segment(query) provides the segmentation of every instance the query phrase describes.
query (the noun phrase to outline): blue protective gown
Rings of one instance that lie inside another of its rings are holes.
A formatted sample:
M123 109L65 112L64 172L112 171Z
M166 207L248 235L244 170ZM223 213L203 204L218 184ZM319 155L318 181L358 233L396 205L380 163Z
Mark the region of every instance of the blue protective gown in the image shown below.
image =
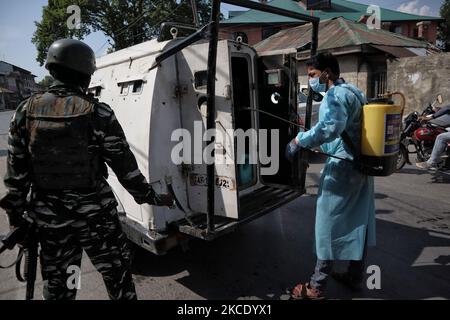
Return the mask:
M375 245L375 223L374 184L373 177L364 175L355 170L350 162L332 158L328 158L322 173L319 190L316 211L315 236L315 246L317 258L323 260L361 260L367 234L367 245L371 246ZM340 136L345 129L356 147L360 147L362 107L367 101L364 95L358 88L339 79L327 92L320 106L318 123L307 132L300 132L297 137L301 147L312 148L320 146L323 151L329 154L349 159L353 159L351 152Z

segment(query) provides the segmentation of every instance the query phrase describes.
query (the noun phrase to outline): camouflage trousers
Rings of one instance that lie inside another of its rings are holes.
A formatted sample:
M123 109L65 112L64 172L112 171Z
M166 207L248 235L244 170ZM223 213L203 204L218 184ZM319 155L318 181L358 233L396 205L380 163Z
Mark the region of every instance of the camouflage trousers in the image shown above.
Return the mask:
M87 215L82 219L73 220L63 226L45 225L39 225L39 234L41 246L41 254L40 258L43 278L45 282L44 287L44 298L48 300L66 300L75 299L77 291L75 286L68 286L68 281L73 273L67 272L76 268L80 268L83 250L85 251L95 267L103 277L110 299L115 300L133 300L137 298L130 268L130 252L126 238L122 231L117 212L115 208L107 211L98 212L94 215ZM83 284L83 278L81 273L81 287Z

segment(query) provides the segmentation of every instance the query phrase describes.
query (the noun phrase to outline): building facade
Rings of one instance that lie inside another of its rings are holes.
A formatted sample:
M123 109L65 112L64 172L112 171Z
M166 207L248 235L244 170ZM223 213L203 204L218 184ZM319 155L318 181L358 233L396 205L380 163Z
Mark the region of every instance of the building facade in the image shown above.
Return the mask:
M221 37L234 39L240 35L245 41L251 45L255 44L282 30L303 24L301 21L254 10L246 11L230 11L228 19L221 22ZM323 20L341 17L351 21L365 23L371 15L371 11L368 5L358 3L344 0L274 0L270 1L264 0L259 0L279 8L289 10L298 13L316 16ZM444 20L438 17L423 16L404 13L383 8L380 8L380 28L395 33L412 38L426 40L435 46L437 37L437 30L438 24Z
M351 21L340 17L320 21L317 52L332 52L337 58L340 65L341 76L347 81L356 85L371 99L387 92L388 86L387 66L389 61L401 58L421 56L425 57L437 54L440 50L426 41L414 39L384 30L369 29L366 24ZM308 86L308 79L306 69L306 61L310 56L310 43L312 28L310 23L280 31L254 46L259 55L295 55L297 62L300 89Z
M38 91L41 89L35 81L36 76L29 71L4 61L0 61L0 109L12 109L16 108L19 102L29 96L33 93Z

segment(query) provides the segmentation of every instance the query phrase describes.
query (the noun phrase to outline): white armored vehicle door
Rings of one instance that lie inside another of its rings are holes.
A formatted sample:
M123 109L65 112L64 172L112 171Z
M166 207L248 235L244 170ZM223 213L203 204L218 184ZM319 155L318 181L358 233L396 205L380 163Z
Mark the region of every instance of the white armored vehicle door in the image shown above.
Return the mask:
M183 153L184 163L181 167L187 178L188 205L191 212L207 214L207 172L206 157L211 154L211 148L215 147L215 215L234 219L238 219L238 201L233 134L230 130L233 126L233 120L230 81L230 59L227 41L219 41L218 48L216 83L216 131L215 146L207 145L206 118L206 91L208 43L199 44L188 47L176 55L178 70L180 98L181 125L190 135L190 139L183 138Z

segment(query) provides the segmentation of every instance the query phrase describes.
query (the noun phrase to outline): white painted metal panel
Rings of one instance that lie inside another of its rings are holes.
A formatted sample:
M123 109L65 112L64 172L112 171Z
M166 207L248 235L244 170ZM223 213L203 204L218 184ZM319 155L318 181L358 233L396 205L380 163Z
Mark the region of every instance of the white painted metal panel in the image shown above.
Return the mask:
M131 149L135 156L139 167L144 176L149 180L149 145L151 102L153 98L156 70L148 71L152 65L155 57L167 43L159 43L155 41L151 41L119 51L98 59L98 68L91 81L93 85L101 83L103 88L99 100L111 106L123 129ZM113 172L109 170L110 175L108 181L113 189L119 202L119 206L123 207L128 217L140 223L147 228L152 224L152 208L147 205L140 206L136 203L131 195L121 186ZM125 79L145 79L141 93L132 93L130 89L127 94L120 94L120 88L118 84Z
M199 134L206 132L206 104L200 110L197 105L198 98L202 95L206 95L206 88L194 88L194 74L198 72L207 70L207 61L208 43L201 43L189 47L183 50L179 56L180 82L188 87L188 94L183 95L182 104L182 112L183 126L196 135L196 145L192 144L195 162L190 168L188 186L188 194L190 207L193 211L207 213L207 197L206 164L197 164L202 157L202 153L206 146L206 142L200 143ZM215 200L215 215L238 219L238 206L237 185L234 158L234 144L233 139L222 139L218 134L215 145L216 149L215 162L216 179ZM219 41L218 50L216 80L216 130L221 132L225 138L225 130L233 128L232 115L232 103L227 91L230 85L230 63L228 41ZM195 130L194 125L195 121L202 124L200 132Z
M207 68L208 43L201 43L188 47L176 55L166 60L158 67L149 72L157 55L178 41L178 40L162 43L151 41L113 53L98 59L98 69L92 79L92 87L101 84L102 90L99 100L110 105L122 126L132 151L136 157L139 168L158 193L167 193L167 181L171 181L177 198L189 214L207 212L206 181L200 178L206 176L206 164L195 164L184 166L174 164L171 158L172 149L179 142L170 140L174 130L183 128L188 130L192 137L191 144L193 148L192 160L202 158L202 152L206 143L202 141L202 134L206 129L206 109L200 110L197 106L198 97L206 94L206 88L194 88L194 74ZM215 214L237 219L239 217L236 172L234 160L234 139L221 140L219 135L216 140L216 150L225 150L225 153L216 152L216 174L219 184L215 191ZM183 219L186 213L178 209L136 204L131 196L120 184L114 174L110 172L109 182L128 217L138 222L147 229L164 230L169 223ZM216 77L217 129L223 133L233 128L232 101L229 94L230 78L230 49L228 41L220 41L218 49L217 73ZM142 92L133 93L131 89L132 81L144 80ZM129 90L121 90L121 84L130 82ZM194 121L200 122L200 135L195 130ZM255 52L247 48L251 55ZM229 164L223 164L227 158ZM181 95L176 94L177 89Z

